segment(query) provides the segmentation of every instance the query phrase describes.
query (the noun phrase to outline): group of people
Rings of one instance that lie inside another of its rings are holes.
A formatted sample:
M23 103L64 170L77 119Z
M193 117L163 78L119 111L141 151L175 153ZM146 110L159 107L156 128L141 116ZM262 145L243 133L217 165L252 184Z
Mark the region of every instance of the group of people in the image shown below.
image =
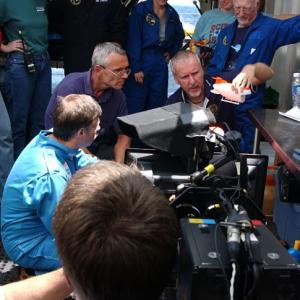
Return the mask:
M54 284L64 285L66 294L70 292L69 282L81 299L157 299L170 273L176 252L177 229L175 216L162 195L135 170L120 164L111 162L98 162L90 153L119 162L124 162L125 149L130 146L130 138L122 133L117 123L117 117L177 102L187 102L192 105L211 108L219 122L227 122L231 128L239 130L243 136L241 151L252 152L254 127L247 116L247 109L261 106L264 82L274 75L269 65L277 48L283 45L300 42L300 17L278 20L261 14L258 10L258 0L225 0L219 2L232 8L236 21L220 30L211 63L204 70L198 55L189 51L180 51L184 32L177 13L165 0L147 0L133 6L128 22L128 32L113 38L113 33L105 33L106 39L97 45L98 39L88 45L91 64L83 57L82 66L74 74L74 65L68 64L71 71L56 88L52 96L43 85L48 79L50 67L47 52L47 42L44 38L46 21L45 0L33 5L30 1L21 5L17 0L8 1L0 0L0 23L6 34L9 43L2 44L1 50L8 53L6 79L8 90L10 119L12 123L16 160L5 185L1 207L1 231L4 248L14 262L39 274L63 267L67 281L60 270L43 276L53 276ZM86 26L96 26L96 13L104 3L111 4L117 1L88 1L83 5L83 1L60 1L64 7L61 21L74 20L84 11L86 15ZM257 89L247 96L245 102L237 106L221 101L221 96L211 93L214 76L219 76L231 82L234 90L238 91L247 86L256 85ZM169 61L175 80L181 87L167 99L167 65ZM83 45L73 40L66 40L66 52L71 51L78 61ZM19 134L21 143L16 142L18 130L23 126L31 134ZM31 56L35 70L31 72L26 65ZM67 34L70 29L67 24L62 23L62 35ZM117 12L124 16L121 7ZM33 99L39 100L36 107ZM104 27L98 31L110 30ZM14 292L8 287L7 293ZM25 97L29 103L23 104ZM37 108L39 116L34 113ZM72 52L73 46L78 48ZM30 139L30 143L22 150ZM39 131L44 127L48 130Z
M127 113L127 105L130 113L136 112L164 105L167 99L167 89L168 75L167 64L169 60L181 47L184 36L183 29L177 13L165 0L149 0L133 6L137 1L108 0L104 1L50 0L30 1L18 6L18 1L4 1L0 1L0 27L5 36L5 42L1 43L1 50L8 55L5 68L5 91L3 95L6 101L11 122L14 145L14 158L16 159L27 144L44 126L44 116L51 94L51 71L48 52L48 18L50 28L61 35L63 40L64 66L66 75L78 72L88 72L92 64L93 73L100 68L106 67L105 71L99 73L107 73L112 70L111 76L114 80L128 78L124 91L127 97L125 104L107 113L104 109L104 116L110 124L105 126L105 137L98 144L108 140L110 144L118 142L113 154L117 152L117 157L110 156L118 161L124 156L119 150L121 146L128 145L128 139L119 139L120 132L113 119L115 115ZM95 45L110 42L126 50L132 71L131 75L129 69L124 73L116 69L112 69L104 63L99 64L92 58ZM111 86L101 84L100 90L106 89L108 93L101 95L94 95L102 104L110 99L110 94L116 98L123 98L110 92ZM93 146L90 150L98 154L98 149ZM49 114L46 118L46 124L50 124ZM72 84L67 83L67 89L72 89ZM56 101L52 101L51 111ZM130 8L132 14L128 17ZM95 93L94 89L88 93ZM98 66L94 67L95 61Z
M253 0L249 1L245 0L220 0L220 9L214 9L203 14L196 26L192 41L192 45L196 43L199 39L207 42L202 49L207 46L212 48L213 54L209 62L206 66L206 73L210 78L218 76L231 83L234 79L242 70L247 64L264 63L267 67L271 64L275 51L281 46L299 42L300 41L299 28L299 16L284 15L273 18L267 15L262 12L265 2L261 0ZM234 111L234 129L238 131L242 134L242 140L240 146L240 151L243 152L251 153L253 149L254 133L254 125L250 119L247 110L262 107L263 93L265 86L263 80L251 94L247 96L245 102L232 108ZM209 16L215 14L219 17L214 19ZM211 21L205 22L207 18ZM204 21L206 26L202 25Z

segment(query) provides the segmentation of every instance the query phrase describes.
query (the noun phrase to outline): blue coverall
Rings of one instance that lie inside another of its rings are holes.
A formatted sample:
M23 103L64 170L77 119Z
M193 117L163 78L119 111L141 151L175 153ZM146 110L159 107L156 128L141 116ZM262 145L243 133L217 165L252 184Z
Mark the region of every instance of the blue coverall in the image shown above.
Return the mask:
M235 66L233 70L229 72L225 71L226 64L230 51L231 45L234 39L236 30L238 23L236 21L221 31L213 58L206 72L213 77L217 75L227 80L231 81L242 69L247 64L252 64L260 62L270 65L276 50L281 46L300 42L300 15L286 20L280 20L265 16L259 13L254 21L248 28L244 41L238 55L238 57L235 61ZM246 97L246 102L235 107L236 121L236 129L242 133L243 141L240 148L241 152L252 152L254 136L254 125L249 118L247 111L249 109L261 107L264 88L264 83L258 87L257 91Z
M126 95L128 110L129 113L134 113L158 107L165 105L167 98L168 74L168 70L166 61L163 53L168 52L171 57L181 48L184 36L184 32L178 14L170 5L166 5L165 39L160 42L160 21L157 15L154 13L152 0L147 0L136 5L133 9L129 19L129 23L127 45L127 52L132 73L126 82L124 90ZM142 84L136 82L133 74L140 71L144 72L144 83Z

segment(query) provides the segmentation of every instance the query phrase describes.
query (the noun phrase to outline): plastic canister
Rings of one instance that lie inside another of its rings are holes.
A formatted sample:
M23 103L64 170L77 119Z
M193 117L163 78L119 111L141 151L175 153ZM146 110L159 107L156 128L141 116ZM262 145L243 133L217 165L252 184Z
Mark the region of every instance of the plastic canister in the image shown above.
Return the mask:
M295 240L294 245L294 247L289 249L288 250L289 254L296 260L299 265L300 263L300 240Z

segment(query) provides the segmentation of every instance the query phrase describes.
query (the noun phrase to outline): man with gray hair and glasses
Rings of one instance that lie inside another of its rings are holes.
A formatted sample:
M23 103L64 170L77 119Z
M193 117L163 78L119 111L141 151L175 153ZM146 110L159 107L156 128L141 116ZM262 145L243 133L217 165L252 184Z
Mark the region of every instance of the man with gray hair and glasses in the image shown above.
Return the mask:
M277 49L282 46L300 42L300 15L286 20L279 20L264 15L258 11L259 0L233 0L233 5L236 21L228 26L220 32L214 55L207 69L207 74L211 76L219 76L230 82L242 69L245 65L260 62L270 65ZM243 139L240 145L240 151L251 153L253 149L254 135L255 127L248 114L248 110L262 107L263 94L265 86L263 84L257 87L257 92L247 96L245 102L240 105L235 107L236 123L236 129L241 132Z
M102 108L101 125L101 131L98 138L94 142L88 150L102 159L112 159L123 163L126 149L130 146L130 138L122 133L117 123L117 117L127 115L127 106L125 96L121 90L130 72L128 60L126 53L118 44L107 42L99 44L95 47L92 57L92 66L90 70L85 72L75 73L68 74L59 84L56 88L51 98L46 111L45 118L45 125L46 129L51 128L53 124L52 115L57 103L58 96L65 96L69 94L86 94L95 98Z

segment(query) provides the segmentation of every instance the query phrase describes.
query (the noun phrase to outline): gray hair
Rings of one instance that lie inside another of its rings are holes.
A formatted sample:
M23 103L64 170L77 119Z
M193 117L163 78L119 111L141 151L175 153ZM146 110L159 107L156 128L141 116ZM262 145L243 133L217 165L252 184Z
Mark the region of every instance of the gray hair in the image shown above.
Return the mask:
M175 75L174 65L179 63L183 65L192 58L193 58L201 65L200 59L199 58L197 54L192 52L188 50L181 50L176 53L170 61L170 67L172 71L173 74Z
M253 2L257 5L259 5L260 1L261 0L255 0L251 1ZM236 1L234 0L232 0L232 3Z
M126 56L126 52L125 51L118 43L107 42L103 43L102 43L95 46L92 57L92 66L98 65L105 66L106 66L108 62L108 57L111 53L115 53L117 54Z

